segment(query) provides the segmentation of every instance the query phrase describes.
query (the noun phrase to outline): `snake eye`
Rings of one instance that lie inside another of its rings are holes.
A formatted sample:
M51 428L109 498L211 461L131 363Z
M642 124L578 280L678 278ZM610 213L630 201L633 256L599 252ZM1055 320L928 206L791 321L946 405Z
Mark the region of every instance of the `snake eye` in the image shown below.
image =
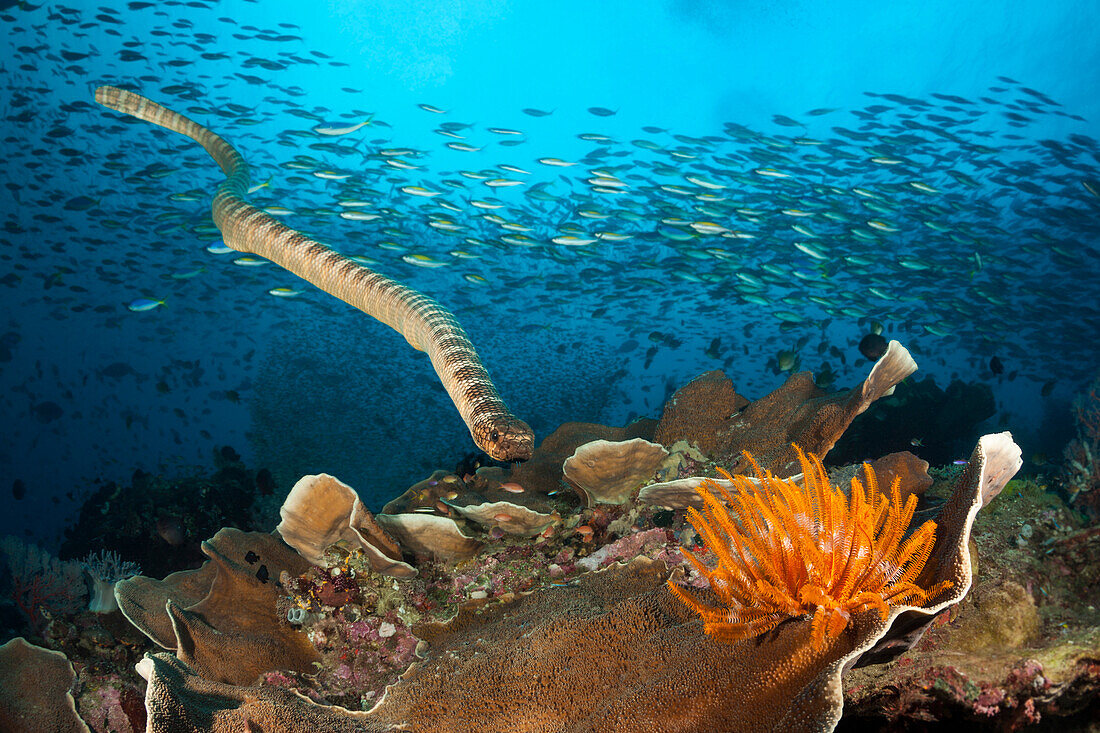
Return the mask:
M491 441L495 443L499 440L500 434L499 436L499 431L495 430L493 430L490 437Z

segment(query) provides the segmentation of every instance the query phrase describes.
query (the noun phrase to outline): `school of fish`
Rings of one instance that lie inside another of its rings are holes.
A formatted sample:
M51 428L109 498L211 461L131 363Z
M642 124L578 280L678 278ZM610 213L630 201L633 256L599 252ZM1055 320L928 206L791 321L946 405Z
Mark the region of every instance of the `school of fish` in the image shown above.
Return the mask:
M705 369L724 368L748 394L762 394L784 373L811 368L822 386L848 386L863 373L857 344L866 333L887 333L905 343L928 373L1029 381L1037 393L1085 381L1097 367L1093 334L1100 331L1100 146L1084 120L1039 90L1007 77L992 79L985 95L967 99L946 91L915 97L869 90L862 108L786 111L758 130L731 119L719 128L685 133L650 124L624 124L625 111L592 105L589 127L557 142L543 132L558 110L517 105L521 125L471 120L427 101L419 103L420 128L404 129L386 123L383 101L352 85L346 62L308 45L292 23L257 28L220 15L217 2L129 2L126 8L20 4L0 12L0 70L9 87L0 104L5 155L0 290L6 312L0 362L16 361L20 347L39 339L28 324L54 324L75 339L120 341L113 357L26 366L0 397L4 413L47 430L68 413L93 425L122 420L181 446L210 435L210 400L235 405L248 398L269 331L308 318L321 328L344 314L326 295L261 259L224 247L210 217L211 165L190 143L96 107L90 90L102 82L133 89L212 128L242 150L253 167L252 203L357 260L441 300L468 326L506 336L511 347L493 353L536 369L553 369L553 359L583 360L588 343L611 347L622 368L602 378L634 400L629 414L655 414L671 389ZM281 82L281 72L306 66L350 79L340 108L312 105L309 90ZM96 404L71 407L90 380L108 388L132 377L132 387ZM1030 128L1054 116L1080 128L1061 140L1032 136ZM103 454L121 454L117 438L94 443ZM191 73L196 56L224 74ZM176 401L142 407L152 394ZM539 405L514 405L518 413L539 412ZM203 343L202 358L180 343ZM140 17L140 32L123 21Z

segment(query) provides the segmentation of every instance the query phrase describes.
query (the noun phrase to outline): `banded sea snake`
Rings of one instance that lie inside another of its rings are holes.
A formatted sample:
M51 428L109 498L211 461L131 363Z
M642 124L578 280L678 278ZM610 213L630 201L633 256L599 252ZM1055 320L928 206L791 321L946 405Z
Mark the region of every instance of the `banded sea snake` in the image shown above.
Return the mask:
M438 376L466 424L476 445L497 461L525 461L532 455L534 436L530 427L511 413L500 396L464 330L453 315L436 300L380 274L334 250L281 223L244 200L249 184L248 168L242 156L221 137L197 123L138 94L110 86L100 86L94 95L100 105L183 134L201 144L228 177L217 187L212 203L214 221L222 234L226 245L241 252L254 254L270 260L398 331L415 349L426 352Z

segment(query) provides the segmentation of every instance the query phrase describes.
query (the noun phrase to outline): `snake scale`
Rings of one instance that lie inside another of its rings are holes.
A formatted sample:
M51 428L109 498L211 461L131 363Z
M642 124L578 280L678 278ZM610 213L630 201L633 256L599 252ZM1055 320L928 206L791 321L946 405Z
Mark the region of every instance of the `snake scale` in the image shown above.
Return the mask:
M266 258L396 330L416 349L427 353L438 376L466 424L476 445L497 461L525 461L532 455L534 437L532 429L508 410L463 328L448 310L432 298L380 274L334 250L281 223L244 200L249 184L249 170L242 156L221 137L197 123L138 94L110 86L100 86L94 95L100 105L183 134L201 144L228 177L217 187L213 201L213 219L229 248Z

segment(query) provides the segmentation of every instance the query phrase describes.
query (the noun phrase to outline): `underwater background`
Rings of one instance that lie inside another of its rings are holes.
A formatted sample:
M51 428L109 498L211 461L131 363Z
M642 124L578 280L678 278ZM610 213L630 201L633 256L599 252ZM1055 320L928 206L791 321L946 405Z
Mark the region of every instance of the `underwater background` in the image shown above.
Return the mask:
M450 470L476 449L427 360L395 332L271 264L254 264L223 248L210 216L210 195L223 176L192 140L100 108L92 95L102 83L134 90L209 127L239 149L252 169L252 201L288 224L443 302L465 326L510 408L542 438L569 419L619 425L639 416L658 417L671 392L706 370L723 369L742 395L761 397L799 370L811 370L823 388L854 387L871 366L858 344L872 332L903 342L921 368L897 394L911 409L832 455L856 460L906 448L939 466L967 456L981 434L1009 428L1024 450L1026 472L1054 471L1074 430L1071 401L1096 376L1099 348L1100 93L1100 5L1086 2L608 2L248 2L12 3L1 4L0 180L0 417L0 529L55 550L85 497L111 483L136 484L135 472L185 477L236 455L284 493L300 475L324 471L339 476L374 510L438 468Z

